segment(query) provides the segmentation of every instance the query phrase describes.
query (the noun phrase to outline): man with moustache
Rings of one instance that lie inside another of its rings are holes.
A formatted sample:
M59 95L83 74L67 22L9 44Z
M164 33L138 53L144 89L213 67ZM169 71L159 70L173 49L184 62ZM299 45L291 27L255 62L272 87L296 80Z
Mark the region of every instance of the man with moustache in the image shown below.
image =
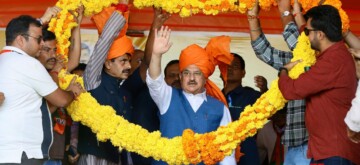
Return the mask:
M342 33L342 24L339 12L335 7L328 5L321 5L312 8L306 12L305 16L306 22L304 33L308 36L312 48L320 53L316 55L316 63L306 72L300 75L298 79L294 80L288 76L288 70L292 69L299 61L290 62L282 68L280 68L280 74L278 86L286 100L299 99L307 98L306 105L305 123L309 133L309 137L307 157L311 159L311 164L322 164L326 165L335 164L341 164L345 165L360 164L360 144L356 144L348 139L344 119L351 106L351 102L355 95L357 83L355 65L352 57L344 43Z
M51 112L53 127L53 142L49 152L50 159L45 162L44 165L60 164L67 159L65 156L65 150L66 136L70 137L70 130L71 118L67 114L65 108L61 107L56 107L49 104L49 108ZM56 54L57 50L56 43L56 37L54 33L47 30L48 28L46 25L42 30L44 44L41 47L39 54L36 58L41 62L52 77L55 82L58 83L58 73L63 67L63 62L57 60ZM69 51L69 59L67 67L67 71L70 72L79 64L80 56L81 45L80 32L80 26L83 14L83 5L76 11L79 13L77 17L73 17L77 19L78 26L72 29L71 41L71 45ZM53 6L54 10L60 11L61 9L55 6Z
M171 45L169 41L170 35L170 30L166 27L162 27L158 33L155 33L155 38L152 57L149 68L146 81L149 86L150 94L160 110L160 130L163 137L172 138L176 136L181 136L185 129L191 129L197 133L204 133L216 130L220 126L228 124L231 120L229 111L226 106L226 101L219 88L207 78L214 72L216 64L218 64L222 74L226 80L226 66L231 63L230 46L230 37L222 36L211 39L205 49L195 44L188 47L181 52L179 63L181 89L174 88L166 84L161 73L161 59L163 54L168 51ZM231 165L236 164L234 156L227 156L219 164ZM157 161L151 164L166 164L165 162Z
M62 91L51 78L39 61L35 59L38 54L42 44L43 44L41 26L40 22L31 16L23 15L11 20L6 28L6 45L0 53L0 90L6 95L6 99L0 107L0 164L22 164L39 165L43 163L44 159L49 157L49 149L52 140L49 113L47 109L42 107L46 106L42 100L44 98L52 104L59 107L65 107L71 103L74 98L74 94L81 92L81 86L76 84L72 81L68 89L72 91Z
M127 3L124 3L106 8L101 12L93 16L92 19L96 24L100 36L95 46L93 53L90 58L84 73L84 77L85 87L98 102L102 105L109 105L115 110L117 115L122 115L125 119L130 120L132 112L132 94L136 94L145 85L144 81L150 57L145 54L144 60L136 70L130 75L130 71L131 67L130 63L131 57L134 52L132 41L125 35L127 30L127 24L129 13ZM113 146L110 141L104 142L97 141L96 136L87 126L79 125L78 150L81 155L78 164L81 165L91 164L102 165L111 165L120 164L124 165L131 164L130 154L124 150L119 153L118 147Z

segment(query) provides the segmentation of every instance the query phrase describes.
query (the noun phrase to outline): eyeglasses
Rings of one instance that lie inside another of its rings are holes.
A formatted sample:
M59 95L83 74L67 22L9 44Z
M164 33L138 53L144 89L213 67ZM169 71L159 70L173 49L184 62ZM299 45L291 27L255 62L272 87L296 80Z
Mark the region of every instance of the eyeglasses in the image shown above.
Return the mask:
M49 51L53 51L55 54L57 50L57 48L52 48L44 46L42 47L42 51L49 53L51 52Z
M309 29L306 27L305 26L304 31L305 35L308 36L311 30L312 31L319 31L316 29Z
M193 75L194 77L198 78L202 76L202 72L198 71L192 73L189 71L183 71L181 74L185 77L189 77Z
M40 44L43 39L43 37L42 36L36 37L32 36L28 34L21 34L22 36L31 37L35 39L36 39L37 43Z

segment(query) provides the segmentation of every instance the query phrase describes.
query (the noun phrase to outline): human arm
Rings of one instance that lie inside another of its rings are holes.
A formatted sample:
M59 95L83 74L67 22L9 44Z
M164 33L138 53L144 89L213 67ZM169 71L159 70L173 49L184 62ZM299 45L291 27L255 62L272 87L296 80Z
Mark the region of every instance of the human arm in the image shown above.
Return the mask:
M350 48L359 49L360 49L360 41L359 37L358 37L349 30L347 31L343 34L343 36L345 41L348 45Z
M69 48L69 58L67 68L68 72L70 72L78 66L79 64L81 53L81 44L80 25L83 17L84 7L85 6L80 6L76 11L78 14L77 18L76 16L76 21L78 25L72 29L71 38L70 37L71 43L71 44Z
M306 22L304 17L302 13L302 9L301 5L298 0L294 0L293 9L293 13L292 13L297 26L300 31L302 31L302 28L305 26Z
M263 61L276 69L278 69L289 62L293 56L291 52L282 51L274 48L271 45L261 30L261 28L259 20L257 17L259 13L259 12L258 1L252 9L248 11L248 19L250 31L251 43L253 49L257 57ZM255 18L252 16L256 16ZM251 17L249 17L250 14Z
M281 21L283 25L283 27L284 27L291 22L294 22L294 19L290 11L291 11L291 9L290 0L277 0L278 8L281 19Z
M155 30L159 30L170 16L170 14L166 12L162 12L162 9L156 8L154 8L154 16L153 20L149 33L145 48L144 57L144 62L142 62L139 69L140 69L140 75L143 81L146 79L146 72L149 66L152 54L153 47L155 36Z
M338 62L343 61L339 57L329 56L320 60L319 60L312 66L310 70L302 74L296 79L292 79L288 76L287 71L292 69L298 63L302 62L302 60L298 60L293 62L291 62L283 67L288 69L286 70L281 69L278 83L279 88L285 99L290 100L294 100L303 99L309 96L334 87L334 85L338 79L346 76L341 74L341 71L345 64L341 64ZM342 53L336 52L340 54Z
M346 116L344 120L347 126L348 132L348 136L352 141L356 142L360 142L360 88L359 83L358 81L358 86L356 92L356 96L352 101L352 105Z
M161 74L161 62L162 54L163 54L168 51L168 50L171 46L171 43L169 41L170 33L170 29L162 27L161 27L160 31L155 30L155 32L153 48L152 56L150 62L148 72L146 78L146 82L148 86L150 94L152 98L157 105L161 114L165 114L165 113L169 106L172 92L172 88L166 84L164 79L162 75Z
M94 51L90 58L86 68L84 72L84 77L85 87L88 91L96 88L100 85L101 81L101 74L103 67L103 65L106 59L109 50L114 40L118 35L125 24L126 22L125 18L119 13L117 12L113 12L109 19L108 19L102 32L94 48Z
M48 7L45 12L43 16L39 18L41 22L42 25L45 25L49 23L51 19L51 18L56 17L57 13L58 13L62 10L59 7L55 6L51 7Z
M74 99L76 97L81 94L84 90L81 85L80 83L76 82L76 77L74 77L71 81L69 85L66 90L61 90L63 89L58 88L53 92L45 96L44 96L47 101L51 103L52 106L61 107L67 107Z

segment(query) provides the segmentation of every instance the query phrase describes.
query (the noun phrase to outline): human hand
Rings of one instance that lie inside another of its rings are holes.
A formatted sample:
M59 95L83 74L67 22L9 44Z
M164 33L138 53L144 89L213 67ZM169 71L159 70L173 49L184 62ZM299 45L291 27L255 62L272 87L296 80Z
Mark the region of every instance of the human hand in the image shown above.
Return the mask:
M265 77L258 75L254 77L255 86L259 88L261 93L263 93L267 91L268 89L267 85L267 81Z
M247 13L248 17L249 15L252 16L258 16L259 14L259 10L260 12L259 7L259 0L256 0L254 5L253 8L248 10Z
M155 55L159 56L167 52L172 45L172 42L171 44L170 39L171 29L170 29L166 26L167 27L162 26L159 31L156 28L155 31L155 37L154 41L153 50L152 54Z
M355 143L359 143L360 141L360 132L355 132L350 129L347 127L347 134L350 140Z
M70 91L73 92L73 93L75 96L76 97L80 95L81 93L85 92L85 91L79 82L76 82L77 76L74 76L66 90L66 91Z
M68 159L71 165L72 164L76 164L76 163L78 160L80 156L80 154L78 153L76 148L71 146L68 146L68 150L67 150L69 154L68 155Z
M154 17L152 27L154 29L159 29L168 19L171 15L170 13L164 11L163 12L161 8L155 8L154 6Z
M75 11L78 13L77 17L74 17L78 25L80 25L83 18L84 10L84 6L83 5L79 6Z
M58 13L62 10L59 7L55 6L51 7L48 7L45 12L43 16L40 18L43 24L45 24L49 23L51 18L56 17L57 13Z
M355 60L360 60L360 49L348 48L350 49L348 49L350 53L354 56Z
M287 63L289 64L284 65L284 69L285 68L289 71L296 65L304 60L301 59L299 60L298 60L291 62Z
M283 13L285 11L290 11L291 7L290 2L290 0L277 0L278 8L280 13Z
M0 106L1 106L5 99L5 97L4 93L0 92Z

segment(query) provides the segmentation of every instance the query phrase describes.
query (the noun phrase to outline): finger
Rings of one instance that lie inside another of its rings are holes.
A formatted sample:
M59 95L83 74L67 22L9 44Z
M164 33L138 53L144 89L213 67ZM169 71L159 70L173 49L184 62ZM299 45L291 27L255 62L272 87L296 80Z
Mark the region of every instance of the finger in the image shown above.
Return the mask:
M168 29L166 36L166 38L169 42L171 34L171 29Z
M154 34L156 39L158 36L158 30L159 29L155 28L155 33Z

